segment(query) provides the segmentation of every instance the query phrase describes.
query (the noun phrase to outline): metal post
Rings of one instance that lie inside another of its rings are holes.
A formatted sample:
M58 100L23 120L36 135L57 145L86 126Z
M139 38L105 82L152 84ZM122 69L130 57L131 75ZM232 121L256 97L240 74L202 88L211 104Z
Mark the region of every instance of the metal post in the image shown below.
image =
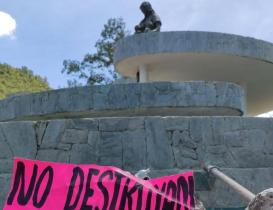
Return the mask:
M224 182L233 189L244 198L247 202L251 202L255 197L255 195L247 189L238 183L234 180L229 177L222 172L215 166L208 165L204 168L210 173Z

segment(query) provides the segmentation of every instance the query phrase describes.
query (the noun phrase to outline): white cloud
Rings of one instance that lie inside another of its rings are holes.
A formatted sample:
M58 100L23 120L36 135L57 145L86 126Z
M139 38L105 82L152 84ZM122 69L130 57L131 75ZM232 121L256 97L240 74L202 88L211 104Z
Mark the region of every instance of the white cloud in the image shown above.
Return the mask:
M1 12L0 10L0 37L4 36L8 36L12 38L14 38L14 33L16 29L16 23L15 19L14 19L8 14L4 12Z

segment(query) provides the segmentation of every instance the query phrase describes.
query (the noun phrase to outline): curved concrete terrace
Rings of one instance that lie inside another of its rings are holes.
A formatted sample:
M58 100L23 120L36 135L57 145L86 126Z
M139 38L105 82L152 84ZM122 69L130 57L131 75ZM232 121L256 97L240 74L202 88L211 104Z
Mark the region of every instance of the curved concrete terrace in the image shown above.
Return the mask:
M272 81L273 75L273 44L268 42L252 38L229 34L218 33L210 32L179 31L175 32L164 32L139 34L127 37L117 43L114 59L116 68L122 75L135 78L136 73L144 68L147 71L146 76L149 81L190 81L194 80L217 81L227 81L236 83L242 86L246 89L247 97L247 110L249 115L257 115L269 111L273 109L273 99L272 95L273 85Z
M224 82L207 82L198 81L194 82L173 83L171 82L139 83L100 86L63 89L31 94L17 95L0 101L0 121L25 120L36 120L53 119L77 117L116 117L120 116L124 117L137 116L239 116L243 115L245 106L243 89L239 86L235 84Z

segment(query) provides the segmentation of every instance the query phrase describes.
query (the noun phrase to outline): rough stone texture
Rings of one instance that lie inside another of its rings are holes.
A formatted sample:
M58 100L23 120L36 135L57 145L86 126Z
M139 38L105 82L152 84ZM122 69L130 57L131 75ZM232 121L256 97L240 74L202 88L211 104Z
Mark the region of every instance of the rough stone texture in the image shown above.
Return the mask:
M71 150L70 161L76 164L85 164L98 162L97 158L96 151L93 147L87 144L74 144Z
M164 126L164 122L160 120L158 119L160 118L151 118L145 120L145 124L147 143L147 167L159 169L174 168L176 163L174 155L173 154L171 143L168 138L168 133L165 131Z
M25 95L11 97L4 100L0 101L0 121L25 120L38 120L62 118L80 117L135 116L205 116L236 116L244 114L245 104L244 90L241 87L232 83L224 82L206 82L198 81L196 82L188 82L178 83L164 82L141 84L137 83L87 87L64 89ZM46 126L56 126L50 124L48 125L44 124L39 126L39 143L43 135L49 135L44 132Z
M61 141L64 143L87 143L88 134L88 130L69 129L66 129L64 133L63 137Z
M271 187L272 187L273 173L273 168L256 168L255 170L252 168L247 168L245 169L222 169L223 172L227 174L234 179L247 188L252 190L253 193L257 194L262 191ZM199 191L198 194L203 202L204 201L205 206L212 208L212 207L217 208L225 208L230 207L237 208L247 206L247 203L242 200L235 192L220 181L216 180L213 184L210 191Z
M37 144L36 135L34 127L34 123L30 122L22 122L20 123L12 122L10 123L1 123L0 126L0 145L4 147L0 147L0 152L2 159L4 154L8 155L3 157L5 158L9 157L9 158L16 156L18 156L31 159L36 157L37 149Z
M66 123L65 121L61 120L56 120L48 123L48 124L45 131L44 130L44 135L42 139L40 140L41 144L40 143L40 148L45 149L55 149L57 148L61 141L61 137L65 129Z
M13 162L12 158L8 159L0 159L0 174L3 173L3 174L8 173L12 173L12 170Z
M1 174L0 172L0 187L1 185L0 192L0 209L3 209L4 204L8 194L10 187L11 179L12 175L10 174Z
M110 118L55 120L46 122L18 122L0 123L0 203L5 199L9 184L10 175L12 171L12 160L14 156L51 161L73 163L91 163L103 165L113 165L129 171L133 173L143 168L151 168L153 177L161 176L178 173L184 170L194 170L199 171L203 162L217 165L230 175L255 193L267 188L272 187L273 173L273 119L241 117L132 117L130 118ZM237 208L244 206L238 196L218 180L211 187L203 177L197 183L197 190L207 207L222 208Z
M46 161L61 162L68 163L69 161L69 156L70 152L54 149L56 150L51 149L53 150L48 149L50 150L39 150L36 157L39 160Z
M125 137L125 136L124 132L116 132L112 131L114 132L101 132L101 136L99 146L99 152L99 160L98 162L102 165L112 165L114 162L117 167L122 168L123 166L123 141Z
M140 170L144 168L147 168L148 162L147 152L148 148L146 143L146 139L145 132L142 128L138 130L132 131L128 131L125 133L125 137L123 140L123 166L124 168L128 168L129 171L136 171Z

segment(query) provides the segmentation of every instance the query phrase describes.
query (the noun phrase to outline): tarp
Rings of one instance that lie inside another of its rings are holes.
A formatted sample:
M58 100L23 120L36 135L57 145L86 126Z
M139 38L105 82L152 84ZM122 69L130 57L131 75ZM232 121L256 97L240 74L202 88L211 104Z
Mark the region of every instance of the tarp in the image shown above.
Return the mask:
M129 173L118 168L109 166L89 165L79 165L37 161L17 158L14 161L14 171L10 193L8 195L4 210L80 210L149 210L172 209L185 210L194 208L194 185L193 172L189 172L170 176L162 177L146 181L136 177Z

